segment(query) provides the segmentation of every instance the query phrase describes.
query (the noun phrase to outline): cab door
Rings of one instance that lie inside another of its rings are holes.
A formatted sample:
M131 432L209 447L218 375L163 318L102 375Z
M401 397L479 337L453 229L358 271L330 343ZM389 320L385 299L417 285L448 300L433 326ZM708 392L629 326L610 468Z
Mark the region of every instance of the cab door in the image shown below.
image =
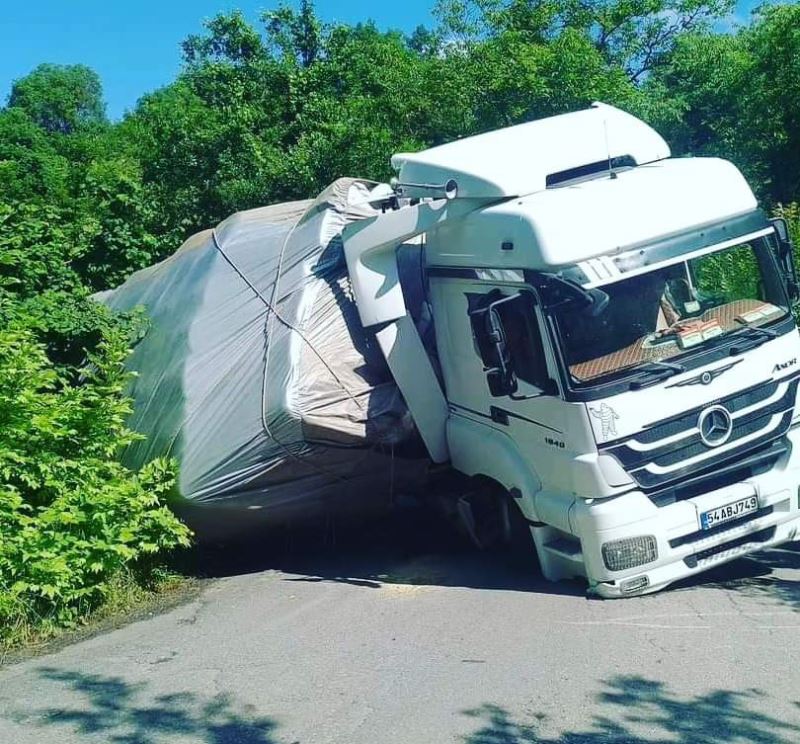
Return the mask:
M583 443L585 412L581 405L566 403L560 396L554 357L545 332L545 320L533 289L523 283L504 283L454 277L431 276L431 290L439 352L451 416L494 429L511 438L507 446L514 447L545 489L571 490L571 462ZM455 452L454 463L459 468L458 457L475 457L475 452L463 454Z

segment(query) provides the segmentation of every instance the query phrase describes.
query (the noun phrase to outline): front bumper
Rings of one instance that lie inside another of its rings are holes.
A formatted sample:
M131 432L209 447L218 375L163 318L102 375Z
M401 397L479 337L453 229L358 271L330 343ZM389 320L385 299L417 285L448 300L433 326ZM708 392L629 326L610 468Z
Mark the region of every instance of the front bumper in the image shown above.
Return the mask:
M640 490L609 499L581 500L575 503L570 519L572 530L580 539L584 566L592 594L610 598L655 592L676 581L712 568L746 554L800 538L800 428L788 432L789 449L768 471L666 506L658 506ZM622 571L609 571L604 562L600 548L608 541L653 534L657 543L658 557L652 562ZM700 528L700 513L752 495L758 496L758 512L705 532Z

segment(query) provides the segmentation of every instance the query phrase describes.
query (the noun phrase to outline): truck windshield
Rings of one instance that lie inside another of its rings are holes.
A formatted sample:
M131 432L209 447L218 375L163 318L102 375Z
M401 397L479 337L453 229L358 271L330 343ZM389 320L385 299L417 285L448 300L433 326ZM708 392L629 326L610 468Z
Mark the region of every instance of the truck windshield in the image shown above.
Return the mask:
M786 296L765 237L736 245L600 286L609 297L608 306L595 317L566 308L555 315L564 354L573 383L577 386L593 385L609 377L633 372L639 367L690 354L734 332L765 326L785 316L789 310Z

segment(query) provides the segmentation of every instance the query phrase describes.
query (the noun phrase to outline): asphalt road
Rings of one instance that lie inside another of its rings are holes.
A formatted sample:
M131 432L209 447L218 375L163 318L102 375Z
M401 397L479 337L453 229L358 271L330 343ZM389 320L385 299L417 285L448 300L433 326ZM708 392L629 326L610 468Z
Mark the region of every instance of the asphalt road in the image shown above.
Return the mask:
M203 557L202 569L216 576L196 600L157 616L0 670L0 743L15 744L90 742L199 742L257 744L351 744L464 742L468 744L643 742L757 742L767 744L800 742L800 551L780 550L736 562L696 582L650 597L608 602L586 599L581 584L551 585L494 557L469 552L411 513L398 521L339 536L334 547L302 545L270 551L259 547Z

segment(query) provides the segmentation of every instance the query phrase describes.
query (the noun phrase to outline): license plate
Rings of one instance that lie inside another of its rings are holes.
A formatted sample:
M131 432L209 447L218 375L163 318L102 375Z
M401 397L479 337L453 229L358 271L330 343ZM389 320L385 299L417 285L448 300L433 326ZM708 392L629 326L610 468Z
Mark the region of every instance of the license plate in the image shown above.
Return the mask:
M726 505L701 513L700 518L702 530L708 530L720 524L737 519L754 512L758 510L758 501L756 496L749 496Z

